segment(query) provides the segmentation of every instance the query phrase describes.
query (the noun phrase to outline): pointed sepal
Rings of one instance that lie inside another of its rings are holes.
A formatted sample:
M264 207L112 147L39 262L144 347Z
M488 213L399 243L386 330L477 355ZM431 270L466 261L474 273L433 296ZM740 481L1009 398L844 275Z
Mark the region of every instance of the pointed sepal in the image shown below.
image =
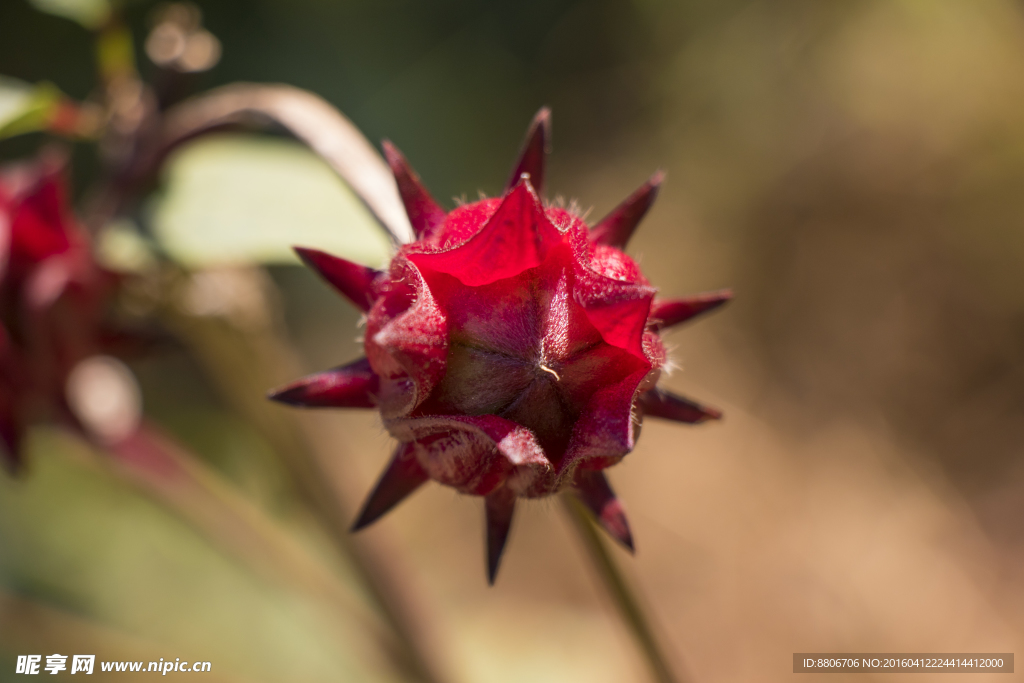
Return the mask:
M381 274L377 270L339 258L318 250L300 247L293 247L296 253L306 265L315 271L363 312L369 311L374 300L373 282Z
M660 170L638 189L596 224L590 231L591 241L623 250L642 219L651 207L657 195L665 175Z
M515 494L503 485L485 497L487 547L487 561L488 581L490 585L494 584L497 572L511 526L516 498Z
M449 250L433 250L428 247L421 251L408 253L408 258L420 267L451 275L467 286L477 287L515 276L542 263L553 247L562 242L562 235L546 216L538 195L530 180L523 179L507 192L488 221L476 234L459 246Z
M699 294L688 298L671 300L655 300L652 305L650 315L650 327L655 330L662 330L685 322L703 313L709 312L723 305L733 298L732 290L727 289Z
M390 462L373 490L366 500L360 513L352 528L353 533L371 524L389 511L419 487L429 478L415 456L415 448L413 444L401 444L396 450Z
M575 477L574 488L578 497L594 514L598 523L614 538L630 551L634 553L634 546L628 522L622 505L611 488L603 472L599 471L579 470Z
M400 252L391 262L387 278L368 318L365 333L365 350L372 366L381 378L380 403L381 416L385 421L406 416L426 398L445 374L447 364L448 340L447 319L419 269Z
M690 424L697 424L710 420L720 420L723 414L720 410L699 404L689 399L675 395L667 391L656 388L646 392L640 396L638 403L645 416L655 417Z
M299 407L375 408L380 379L373 371L367 359L363 358L349 364L307 376L270 393L267 398L286 404Z
M417 239L423 239L429 237L443 224L446 214L422 184L419 177L399 150L390 141L384 140L383 147L386 159L393 173L407 214Z
M551 138L551 113L549 108L543 106L534 117L527 132L516 164L505 186L505 192L512 190L519 182L524 173L529 175L531 184L539 195L543 195L543 191L545 176L546 155L550 152Z

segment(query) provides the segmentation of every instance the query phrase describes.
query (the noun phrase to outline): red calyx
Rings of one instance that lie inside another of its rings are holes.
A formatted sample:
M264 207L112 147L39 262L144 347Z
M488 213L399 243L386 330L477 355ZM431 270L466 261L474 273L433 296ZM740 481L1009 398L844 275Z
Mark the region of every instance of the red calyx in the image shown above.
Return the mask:
M573 212L544 204L540 195L550 137L550 113L544 108L533 121L504 194L443 212L403 157L389 142L384 148L418 240L401 248L384 274L309 250L300 251L305 261L358 306L368 301L366 359L289 385L270 397L298 406L378 407L386 428L401 444L364 507L355 528L368 525L429 479L486 499L489 579L493 582L518 497L544 497L566 488L574 490L608 532L631 550L632 538L624 511L602 472L632 450L644 414L692 423L721 416L718 412L654 388L666 355L658 331L726 301L725 293L694 300L660 302L635 262L621 250L654 200L663 178L660 172L591 229Z

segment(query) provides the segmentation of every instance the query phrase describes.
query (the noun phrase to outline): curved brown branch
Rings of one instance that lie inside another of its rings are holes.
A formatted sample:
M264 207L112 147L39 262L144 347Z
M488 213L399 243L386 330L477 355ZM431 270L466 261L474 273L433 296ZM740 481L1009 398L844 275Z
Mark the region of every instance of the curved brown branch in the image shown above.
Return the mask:
M309 147L329 165L354 192L397 244L412 241L413 234L391 171L380 155L350 120L325 100L310 92L288 85L239 83L222 87L185 101L169 109L164 116L158 138L148 154L133 174L137 179L151 177L170 153L182 144L207 133L229 129L280 126Z

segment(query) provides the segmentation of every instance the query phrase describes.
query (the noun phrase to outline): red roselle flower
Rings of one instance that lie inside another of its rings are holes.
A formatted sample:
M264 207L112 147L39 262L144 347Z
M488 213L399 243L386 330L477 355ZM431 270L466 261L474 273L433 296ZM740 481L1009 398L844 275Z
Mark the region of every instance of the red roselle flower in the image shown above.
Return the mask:
M101 352L112 338L102 323L105 307L115 284L115 277L95 264L86 233L69 210L64 179L64 158L58 154L46 154L36 162L0 168L0 458L12 471L22 463L21 442L28 423L41 418L54 418L72 424L77 422L67 404L64 393L68 376L80 361Z
M429 479L485 499L489 580L493 582L518 497L536 498L571 488L610 534L632 550L632 539L624 512L602 471L632 451L644 415L697 424L721 413L655 387L667 357L658 333L730 299L726 291L662 301L623 248L656 196L663 177L659 172L592 228L575 212L542 202L550 122L547 108L536 115L503 195L460 206L446 213L432 198L399 151L386 141L383 146L418 241L402 246L386 271L380 272L312 249L296 248L301 258L366 314L365 358L300 380L271 394L273 399L302 407L378 408L386 428L400 442L386 470L366 502L353 529L368 526Z

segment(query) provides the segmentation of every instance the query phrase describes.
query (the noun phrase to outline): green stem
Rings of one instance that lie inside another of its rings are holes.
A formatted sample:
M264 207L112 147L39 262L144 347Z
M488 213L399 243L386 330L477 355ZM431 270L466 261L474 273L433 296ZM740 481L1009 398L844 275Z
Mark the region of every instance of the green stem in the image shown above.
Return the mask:
M674 674L656 639L652 628L635 593L617 566L598 530L583 505L572 495L567 493L562 496L566 508L595 568L626 624L638 643L654 678L659 683L685 683L684 679Z
M113 16L96 32L95 45L97 69L104 86L108 88L112 85L127 80L138 80L138 75L134 55L133 37L130 30L119 16Z

